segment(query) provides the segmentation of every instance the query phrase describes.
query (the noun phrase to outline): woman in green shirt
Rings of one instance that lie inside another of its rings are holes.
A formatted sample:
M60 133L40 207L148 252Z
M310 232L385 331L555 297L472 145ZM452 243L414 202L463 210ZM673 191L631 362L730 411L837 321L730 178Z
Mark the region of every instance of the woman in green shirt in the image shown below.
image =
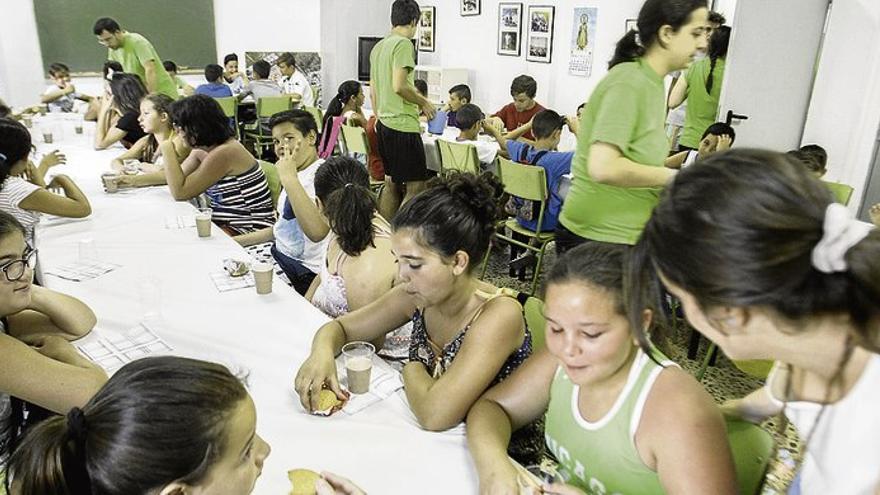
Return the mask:
M627 249L619 244L579 245L561 258L548 275L545 306L547 347L531 357L505 381L490 389L471 409L467 418L467 439L480 477L480 494L518 494L518 474L505 452L512 431L544 415L546 445L559 462L559 471L566 484L558 483L542 486L544 494L721 494L736 493L734 471L722 416L712 399L693 378L675 365L659 364L660 355L649 356L636 346L623 306L623 259ZM651 325L651 311L643 311L642 326Z
M663 167L668 151L668 143L664 129L666 100L663 78L667 73L687 67L698 50L705 49L705 34L708 11L704 0L647 0L640 11L637 31L630 31L618 42L608 73L593 91L582 117L575 156L572 165L573 178L571 188L563 206L556 235L556 248L558 254L587 240L633 245L658 200L660 188L668 182L676 171Z

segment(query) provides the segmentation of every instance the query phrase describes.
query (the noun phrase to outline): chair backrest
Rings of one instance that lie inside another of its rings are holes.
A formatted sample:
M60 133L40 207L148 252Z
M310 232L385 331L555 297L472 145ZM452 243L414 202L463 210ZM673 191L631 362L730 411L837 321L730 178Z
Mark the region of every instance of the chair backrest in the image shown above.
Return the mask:
M301 108L311 114L315 121L316 127L320 130L323 125L323 113L320 108L312 106L305 106L304 104Z
M739 420L727 418L727 432L735 466L739 492L744 495L757 495L762 486L769 462L773 456L774 448L774 440L770 434L758 425Z
M480 164L475 146L471 144L459 143L448 141L444 139L437 139L436 144L440 152L441 173L453 170L478 174L480 173Z
M523 305L524 314L527 324L532 335L533 352L537 352L540 349L545 347L545 330L546 324L543 308L544 304L542 300L533 296L528 297Z
M347 154L348 153L359 153L368 155L370 151L370 148L365 129L358 126L343 125L340 127Z
M838 202L844 205L848 205L854 190L854 188L846 184L833 182L823 181L826 186L831 190Z
M262 118L268 118L276 113L287 110L292 109L292 103L288 95L283 95L279 96L262 97L257 100L256 107L257 117Z
M329 158L333 153L339 140L340 132L341 132L340 128L343 127L344 116L331 117L330 122L329 129L323 129L319 140L318 153L319 158L324 159ZM324 133L328 133L329 137L325 136Z
M273 207L277 207L278 201L282 187L278 170L275 165L267 161L259 160L259 165L267 180L273 203Z
M546 178L546 172L543 167L516 163L504 158L498 157L498 170L506 193L528 200L537 201L546 201L548 197L548 190Z
M218 102L226 117L235 118L236 114L237 106L237 101L235 97L215 97L214 99Z

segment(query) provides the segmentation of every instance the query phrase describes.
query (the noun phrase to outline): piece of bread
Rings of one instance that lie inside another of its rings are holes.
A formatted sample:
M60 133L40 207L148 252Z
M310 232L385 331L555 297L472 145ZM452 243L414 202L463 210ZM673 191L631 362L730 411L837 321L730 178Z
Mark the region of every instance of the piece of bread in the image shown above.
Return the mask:
M336 395L332 390L326 389L322 389L319 394L318 399L318 405L313 414L319 415L328 416L341 409L344 404L344 402L338 399Z
M292 485L292 489L289 495L316 495L316 483L320 476L318 473L307 469L294 469L287 472Z

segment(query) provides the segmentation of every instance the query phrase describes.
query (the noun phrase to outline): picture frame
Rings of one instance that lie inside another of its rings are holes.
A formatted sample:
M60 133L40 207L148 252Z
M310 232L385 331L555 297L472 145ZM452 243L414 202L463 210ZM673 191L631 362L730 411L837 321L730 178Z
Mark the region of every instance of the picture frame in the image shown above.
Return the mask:
M625 33L629 33L632 30L637 30L637 24L638 20L636 19L630 18L632 19L626 19L625 22Z
M529 5L526 20L528 29L526 38L528 42L526 54L527 61L543 63L551 63L552 57L553 39L555 15L555 7L550 5Z
M436 10L434 6L420 6L420 17L417 29L418 50L426 52L435 52Z
M497 51L498 55L519 57L521 55L522 35L522 11L523 4L518 2L500 2L498 8L498 30Z
M476 16L480 15L481 11L481 4L482 0L460 0L460 16Z

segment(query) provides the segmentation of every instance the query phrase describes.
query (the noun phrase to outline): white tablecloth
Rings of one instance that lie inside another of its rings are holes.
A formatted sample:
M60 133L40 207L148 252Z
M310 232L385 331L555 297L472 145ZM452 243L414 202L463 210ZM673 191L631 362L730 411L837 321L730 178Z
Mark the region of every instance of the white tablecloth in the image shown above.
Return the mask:
M144 304L157 298L162 320L158 332L174 349L174 354L218 361L244 372L258 412L258 432L273 448L253 493L272 495L289 493L286 470L299 467L336 472L349 477L372 494L460 494L477 493L477 479L461 428L443 434L421 431L406 403L403 391L351 417L341 413L325 419L305 414L293 392L292 383L296 371L308 353L314 332L327 318L276 278L272 295L258 296L253 288L221 293L216 290L208 274L220 269L219 259L229 255L247 260L245 251L215 227L211 238L199 239L194 228L167 229L166 218L192 214L194 208L186 202L174 202L165 186L111 194L103 193L99 176L122 149L117 147L98 152L91 149L93 125L87 124L86 135L74 135L72 122L64 121L56 128L55 145L42 145L37 123L33 137L42 153L59 147L68 157L68 163L49 172L71 175L92 201L93 215L82 221L53 220L39 226L36 234L42 271L77 260L79 240L92 239L100 259L123 266L97 279L75 283L46 274L44 282L48 287L76 296L86 302L98 316L96 330L124 331L136 325L149 310Z

